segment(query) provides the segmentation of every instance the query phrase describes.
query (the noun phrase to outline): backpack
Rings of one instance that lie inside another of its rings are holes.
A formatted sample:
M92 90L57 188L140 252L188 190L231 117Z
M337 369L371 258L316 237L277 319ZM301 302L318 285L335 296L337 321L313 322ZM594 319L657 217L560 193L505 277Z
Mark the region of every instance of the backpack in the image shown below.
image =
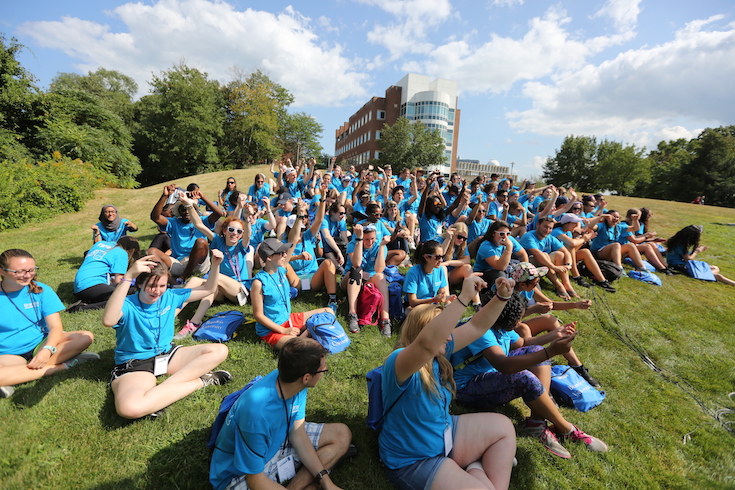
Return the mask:
M581 412L586 412L599 405L604 400L606 395L604 391L598 391L583 378L573 369L566 365L555 365L551 367L551 383L550 390L555 399L560 405L575 409Z
M320 312L312 315L306 322L306 327L312 337L316 340L331 354L342 352L350 345L351 341L341 324L338 322L334 314L330 312Z
M220 342L225 342L232 339L235 335L235 331L240 327L243 322L245 317L243 313L239 311L232 310L218 313L213 316L201 325L192 336L194 340L200 340Z
M401 284L398 282L392 282L388 284L389 298L389 313L391 319L399 323L405 319L405 313L403 299L403 293Z
M647 271L632 271L628 273L630 278L634 279L650 284L661 286L662 282L660 278L651 272Z
M365 282L358 297L356 312L358 317L358 323L360 326L369 325L377 325L383 306L384 299L382 294L374 284L370 282Z
M685 269L688 275L693 278L706 281L717 281L708 263L703 261L697 260L688 260L685 265Z
M401 284L404 282L405 276L399 272L398 266L394 265L386 265L383 273L388 283L392 283L396 282Z
M604 260L597 260L598 265L606 280L612 282L622 277L624 273L624 269L612 262ZM589 277L593 277L592 274L583 262L577 266L580 274Z
M388 409L384 411L382 399L382 365L366 373L368 396L368 410L366 420L367 427L376 431L380 431L382 427L385 416L395 405L401 397L407 390L403 390L399 395L394 402Z
M211 449L214 449L218 435L233 405L242 394L263 377L258 375L249 382L241 389L230 394L224 397L222 401L217 415L210 430L210 435L207 441L206 446Z

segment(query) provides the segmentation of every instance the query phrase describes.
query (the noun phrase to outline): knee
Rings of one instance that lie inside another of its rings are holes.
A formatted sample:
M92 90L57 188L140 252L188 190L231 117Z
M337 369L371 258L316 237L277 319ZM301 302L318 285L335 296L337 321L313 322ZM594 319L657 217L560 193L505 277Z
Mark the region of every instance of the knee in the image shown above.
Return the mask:
M340 449L340 453L344 454L347 450L352 440L352 435L351 431L347 425L340 423L335 423L333 424L329 424L331 431L333 435L333 439L331 443L335 444L336 447Z
M320 267L322 267L326 269L329 273L334 274L336 273L336 267L333 261L328 259L323 261Z
M218 362L223 362L227 357L229 352L228 348L225 344L221 343L212 343L210 344L206 344L207 348L204 354L209 355L218 360Z
M92 332L88 331L81 331L79 333L81 337L81 342L84 346L84 350L88 347L93 343L94 339L94 335Z
M129 400L124 401L116 400L116 410L119 415L124 418L133 420L141 418L148 414L142 408L142 404Z

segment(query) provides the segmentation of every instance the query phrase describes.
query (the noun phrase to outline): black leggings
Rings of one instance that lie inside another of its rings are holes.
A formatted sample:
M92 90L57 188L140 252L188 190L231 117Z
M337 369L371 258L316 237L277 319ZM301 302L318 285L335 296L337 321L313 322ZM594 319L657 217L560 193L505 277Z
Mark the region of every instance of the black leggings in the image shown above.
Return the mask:
M81 311L101 309L105 307L107 301L115 289L115 285L99 284L85 289L75 294L77 298L87 304L78 306L78 310Z

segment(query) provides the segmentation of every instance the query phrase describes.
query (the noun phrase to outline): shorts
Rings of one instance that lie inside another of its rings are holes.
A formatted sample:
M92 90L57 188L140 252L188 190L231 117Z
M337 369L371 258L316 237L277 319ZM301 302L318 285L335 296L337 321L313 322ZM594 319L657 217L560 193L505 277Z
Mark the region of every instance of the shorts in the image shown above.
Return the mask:
M384 466L385 474L394 486L401 490L430 490L437 471L447 458L451 458L453 451L451 451L447 457L443 455L431 457L397 469L390 469ZM452 440L456 440L456 433L459 420L459 416L452 415Z
M46 341L47 337L43 337L43 338L34 348L34 349L28 352L19 355L24 358L27 362L29 362L33 359L40 349L43 343Z
M505 374L495 371L480 374L472 378L463 389L457 389L456 400L466 406L485 411L491 410L503 405L521 396L525 402L533 401L543 394L545 389L540 380L529 370L524 370L513 374ZM514 356L537 352L544 348L539 345L528 345L512 351L507 356ZM549 359L537 365L548 365L552 363Z
M292 313L287 321L280 326L284 327L296 327L303 331L306 322L305 315L302 311L297 313ZM286 336L288 334L284 334L271 331L271 332L260 338L264 341L274 347L282 337Z
M266 463L263 472L272 481L278 482L277 462L281 459L293 455L296 472L301 467L301 461L298 455L289 441L284 452L278 451L274 457ZM318 444L324 423L307 423L303 424L307 434L315 450L319 448ZM226 490L248 490L245 474L232 479L226 487ZM282 484L285 482L279 482Z
M133 372L148 372L152 374L154 373L155 360L156 356L150 358L141 360L136 359L132 359L123 363L116 365L111 372L111 377L109 383L111 383L116 379L126 374ZM181 345L173 345L171 349L164 354L169 355L168 363L170 364L171 360Z
M189 261L189 256L178 259L173 257L169 257L171 262L170 272L173 277L180 277L183 273ZM203 262L194 268L192 272L193 273L205 274L210 270L211 264L209 255L208 253Z

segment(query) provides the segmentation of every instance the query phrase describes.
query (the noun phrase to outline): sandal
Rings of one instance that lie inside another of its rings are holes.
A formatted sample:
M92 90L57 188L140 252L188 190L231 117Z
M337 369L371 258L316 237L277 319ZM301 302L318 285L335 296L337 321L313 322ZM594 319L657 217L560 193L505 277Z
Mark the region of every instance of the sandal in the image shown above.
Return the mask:
M576 298L578 299L582 298L576 292L572 290L573 291L567 291L568 295L572 298Z
M555 292L557 296L558 296L564 301L568 301L571 299L569 295L566 291L558 291L558 290Z

